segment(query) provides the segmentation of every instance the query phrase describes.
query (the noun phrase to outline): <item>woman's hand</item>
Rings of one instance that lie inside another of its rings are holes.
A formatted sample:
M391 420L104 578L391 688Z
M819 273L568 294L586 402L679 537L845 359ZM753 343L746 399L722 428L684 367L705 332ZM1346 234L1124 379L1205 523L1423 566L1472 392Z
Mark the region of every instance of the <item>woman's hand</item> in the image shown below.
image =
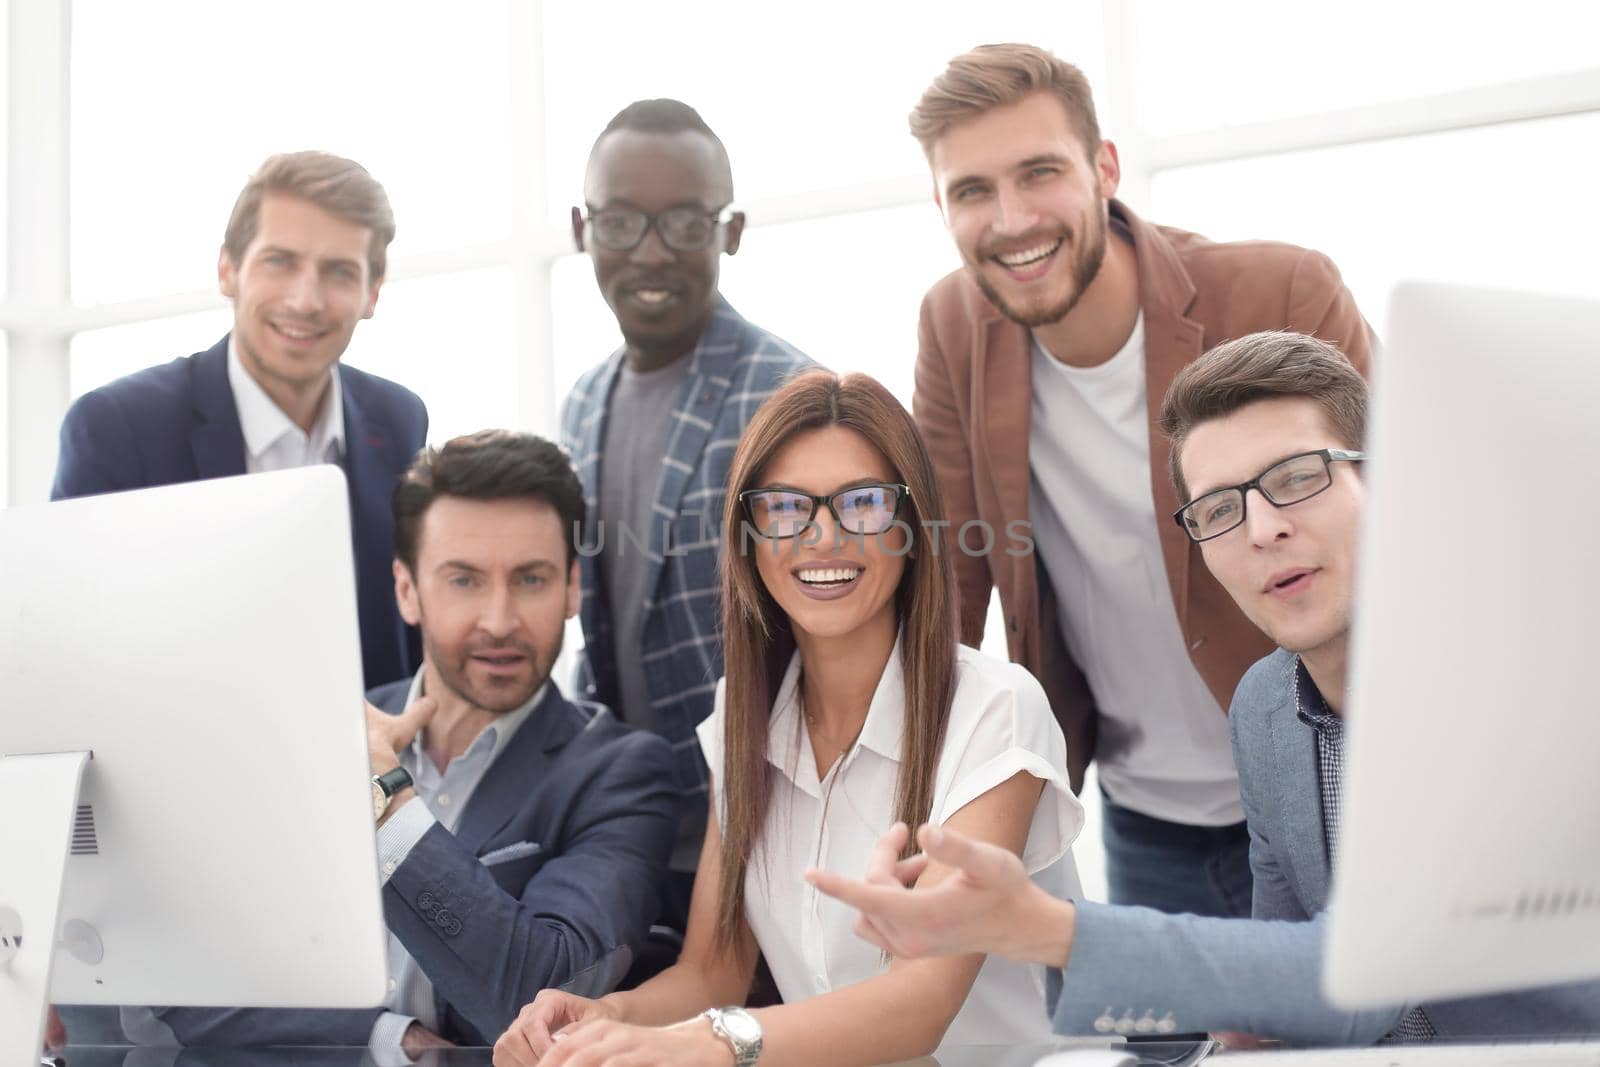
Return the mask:
M558 1034L549 1053L540 1062L540 1067L732 1067L734 1059L731 1047L712 1032L708 1019L697 1017L668 1027L644 1027L607 1019L581 1023ZM496 1047L496 1065L500 1061Z
M545 989L540 992L533 1001L523 1007L517 1018L495 1044L493 1052L493 1067L530 1067L542 1063L556 1041L556 1035L567 1028L604 1020L616 1020L618 1012L614 1005L604 1001L584 998L553 989Z

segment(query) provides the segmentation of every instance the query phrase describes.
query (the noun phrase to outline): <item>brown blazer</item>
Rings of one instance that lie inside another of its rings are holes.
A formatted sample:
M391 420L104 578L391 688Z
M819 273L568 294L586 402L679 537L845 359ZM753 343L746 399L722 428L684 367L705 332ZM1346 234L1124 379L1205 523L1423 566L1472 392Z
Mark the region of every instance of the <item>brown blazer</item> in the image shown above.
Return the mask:
M995 550L983 558L952 550L958 581L962 641L975 647L982 639L991 586L999 589L1010 658L1028 668L1042 683L1067 739L1072 787L1078 791L1095 746L1098 712L1083 673L1072 660L1060 635L1051 585L1036 554L1007 555L1007 523L1030 519L1028 450L1031 394L1030 331L1000 314L962 270L941 279L923 299L913 409L937 470L952 531L971 519L984 520L995 533ZM1316 335L1340 347L1362 374L1369 374L1374 338L1332 262L1320 253L1276 242L1216 243L1198 235L1145 222L1115 199L1109 209L1131 234L1137 258L1145 332L1152 491L1163 555L1178 618L1194 664L1224 709L1245 670L1274 647L1209 574L1198 549L1168 517L1180 504L1168 475L1169 447L1156 422L1165 392L1178 370L1220 342L1261 330L1290 330Z

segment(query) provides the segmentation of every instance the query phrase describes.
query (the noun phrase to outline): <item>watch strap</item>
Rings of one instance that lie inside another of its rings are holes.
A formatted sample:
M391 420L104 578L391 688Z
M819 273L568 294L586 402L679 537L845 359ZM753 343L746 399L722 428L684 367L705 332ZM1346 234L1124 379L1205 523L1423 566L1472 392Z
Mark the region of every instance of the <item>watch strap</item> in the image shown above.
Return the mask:
M395 794L414 784L413 778L403 766L398 766L379 775L374 776L372 780L387 797L392 799Z
M759 1023L743 1007L731 1006L723 1008L710 1008L702 1013L710 1022L713 1034L727 1043L733 1053L736 1067L755 1067L762 1051L763 1040ZM726 1020L730 1017L737 1018L741 1024L730 1028ZM739 1030L753 1033L752 1037L740 1037Z

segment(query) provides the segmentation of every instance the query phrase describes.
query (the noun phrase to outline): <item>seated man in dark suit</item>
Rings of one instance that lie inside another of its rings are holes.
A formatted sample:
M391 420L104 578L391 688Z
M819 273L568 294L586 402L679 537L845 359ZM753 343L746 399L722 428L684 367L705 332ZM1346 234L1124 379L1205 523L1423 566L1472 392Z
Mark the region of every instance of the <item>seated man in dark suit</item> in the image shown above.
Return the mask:
M1337 850L1343 769L1343 712L1362 485L1367 386L1355 369L1331 344L1299 334L1266 331L1220 345L1178 373L1163 403L1161 427L1171 439L1171 471L1182 507L1176 516L1214 576L1249 619L1280 647L1246 672L1232 699L1229 719L1250 843L1254 903L1250 919L1211 918L1052 898L1030 882L1015 855L925 827L918 836L928 856L896 865L907 831L900 825L884 837L865 883L815 871L812 883L863 910L868 938L898 957L987 951L1065 968L1053 1023L1059 1033L1241 1031L1304 1044L1362 1044L1454 1038L1574 1036L1600 1034L1600 983L1591 982L1359 1012L1337 1009L1321 993L1324 918ZM903 890L929 859L964 871L928 893Z
M415 677L371 690L368 724L383 901L389 931L390 992L384 1007L351 1011L241 1009L123 1008L126 1036L137 1043L203 1045L321 1044L368 1045L379 1058L449 1043L490 1044L541 989L558 986L600 996L622 977L656 913L678 816L673 754L660 736L630 729L604 706L569 702L550 678L567 620L577 614L580 595L575 535L585 516L582 489L564 454L550 441L508 431L482 431L420 454L393 497L397 553L393 566L395 594L405 619L421 628L425 660Z
M388 497L427 435L427 413L419 397L398 385L339 363L359 320L372 316L385 274L387 248L396 230L384 188L360 164L318 151L271 156L239 193L217 262L220 289L234 304L232 332L208 350L126 376L77 399L63 421L53 500L327 462L340 463L348 477L364 672L368 687L402 677L415 668L419 652L397 613L388 576L394 548Z

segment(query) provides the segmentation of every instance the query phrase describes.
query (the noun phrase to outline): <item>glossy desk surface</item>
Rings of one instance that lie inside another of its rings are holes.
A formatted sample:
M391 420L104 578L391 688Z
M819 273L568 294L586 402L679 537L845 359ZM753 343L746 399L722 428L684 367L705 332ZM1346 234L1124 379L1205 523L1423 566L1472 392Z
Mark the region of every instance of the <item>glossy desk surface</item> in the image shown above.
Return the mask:
M375 1067L374 1061L364 1048L340 1048L160 1049L112 1046L69 1046L57 1059L68 1067ZM1048 1052L1066 1048L1110 1048L1111 1041L1065 1041L1058 1045L1008 1046L969 1046L906 1062L899 1067L1029 1067ZM1177 1043L1151 1043L1140 1046L1141 1063L1177 1067L1191 1063L1204 1051L1189 1042ZM490 1048L461 1048L426 1053L416 1067L491 1067Z
M1228 1052L1228 1062L1244 1067L1423 1067L1600 1067L1600 1041L1511 1043L1487 1045L1448 1044L1325 1050ZM377 1067L364 1048L265 1048L232 1050L170 1049L134 1049L118 1046L71 1046L55 1061L68 1067ZM1046 1053L1077 1048L1108 1049L1110 1041L1083 1040L1032 1046L970 1046L887 1067L1030 1067ZM1140 1064L1186 1067L1207 1051L1191 1043L1152 1043L1136 1046ZM464 1048L427 1053L417 1067L491 1067L491 1049Z

